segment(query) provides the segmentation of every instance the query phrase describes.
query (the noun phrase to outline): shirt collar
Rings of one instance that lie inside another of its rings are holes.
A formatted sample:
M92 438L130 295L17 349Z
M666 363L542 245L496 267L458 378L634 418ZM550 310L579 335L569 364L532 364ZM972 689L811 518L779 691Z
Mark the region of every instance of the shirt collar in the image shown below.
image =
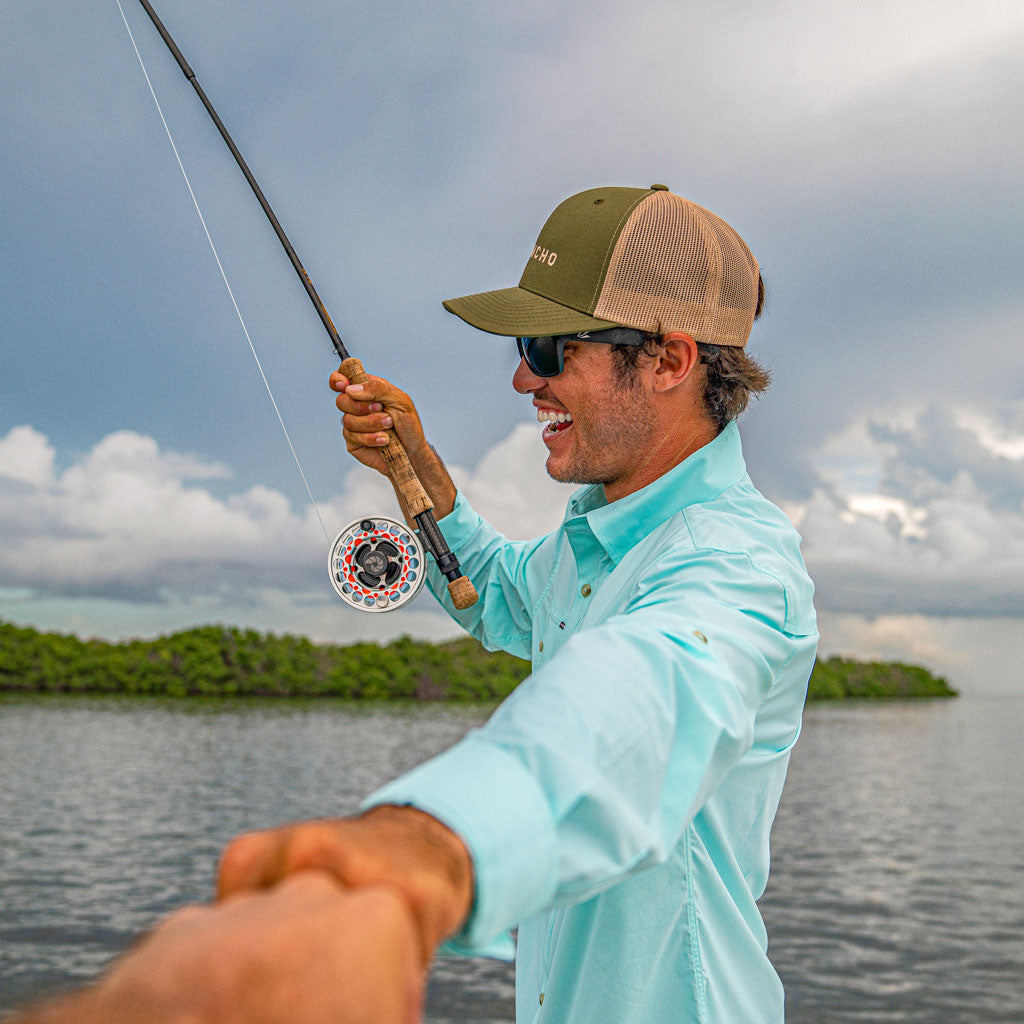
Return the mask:
M579 489L569 501L565 522L584 520L615 564L637 543L681 509L713 499L745 476L746 472L737 424L732 420L714 439L647 486L614 502L606 502L602 484L593 484Z

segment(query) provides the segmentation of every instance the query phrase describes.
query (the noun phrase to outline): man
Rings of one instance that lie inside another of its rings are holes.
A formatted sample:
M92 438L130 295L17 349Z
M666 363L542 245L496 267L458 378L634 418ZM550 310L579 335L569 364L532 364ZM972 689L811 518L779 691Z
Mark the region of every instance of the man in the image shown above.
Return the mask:
M601 188L571 196L550 215L517 287L449 300L445 308L486 332L517 338L522 358L512 384L536 406L551 476L580 484L557 531L529 542L508 542L473 511L427 443L410 397L380 378L354 386L337 372L331 377L350 452L365 465L384 471L380 450L393 426L431 499L447 539L481 596L478 606L452 614L486 645L532 659L533 672L480 731L371 796L361 818L307 823L239 838L225 851L218 884L227 909L280 898L280 881L314 870L341 885L342 916L388 932L389 965L403 948L424 969L444 939L456 952L498 952L517 927L517 1020L522 1022L775 1024L783 1019L783 989L766 955L766 934L755 903L767 883L769 833L795 738L817 641L811 589L792 526L750 483L734 419L768 378L742 351L764 296L757 262L735 231L712 213L656 184L649 189ZM417 1014L415 984L398 1012L393 1007L408 971L380 980L354 964L331 974L371 1021ZM361 919L345 901L367 894L395 901ZM445 579L432 568L430 585L445 602Z

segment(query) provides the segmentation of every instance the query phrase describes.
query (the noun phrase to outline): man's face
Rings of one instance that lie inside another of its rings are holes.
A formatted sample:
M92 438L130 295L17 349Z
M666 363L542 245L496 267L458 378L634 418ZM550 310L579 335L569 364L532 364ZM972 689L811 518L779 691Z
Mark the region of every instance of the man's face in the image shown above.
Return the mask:
M632 492L631 477L635 474L641 454L652 439L654 423L650 392L644 385L642 369L633 380L623 381L616 371L614 354L610 345L573 341L565 343L563 372L553 377L537 377L522 359L513 379L513 387L522 394L532 394L539 420L546 424L542 436L549 452L546 467L550 477L563 482L604 484L607 497L611 500Z

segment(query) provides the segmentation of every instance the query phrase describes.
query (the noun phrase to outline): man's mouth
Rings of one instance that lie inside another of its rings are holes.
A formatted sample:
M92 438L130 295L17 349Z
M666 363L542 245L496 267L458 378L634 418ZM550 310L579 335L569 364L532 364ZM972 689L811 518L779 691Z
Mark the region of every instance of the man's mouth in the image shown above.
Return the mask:
M537 421L546 424L543 434L547 436L556 434L569 428L573 421L570 413L552 409L537 409Z

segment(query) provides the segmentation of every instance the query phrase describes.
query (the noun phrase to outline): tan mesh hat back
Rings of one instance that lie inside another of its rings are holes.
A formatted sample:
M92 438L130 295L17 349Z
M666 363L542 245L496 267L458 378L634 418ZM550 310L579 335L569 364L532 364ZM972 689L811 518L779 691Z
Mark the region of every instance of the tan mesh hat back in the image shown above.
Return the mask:
M661 189L636 206L615 244L594 313L598 318L649 331L685 331L701 342L727 346L744 346L750 333L757 303L759 266L739 235L724 221L698 205Z
M728 224L704 208L657 185L649 189L605 188L588 190L567 199L551 214L532 250L519 286L445 301L446 308L482 330L509 336L572 333L621 325L659 333L685 331L701 342L726 346L744 346L751 330L758 299L759 266L740 236Z

